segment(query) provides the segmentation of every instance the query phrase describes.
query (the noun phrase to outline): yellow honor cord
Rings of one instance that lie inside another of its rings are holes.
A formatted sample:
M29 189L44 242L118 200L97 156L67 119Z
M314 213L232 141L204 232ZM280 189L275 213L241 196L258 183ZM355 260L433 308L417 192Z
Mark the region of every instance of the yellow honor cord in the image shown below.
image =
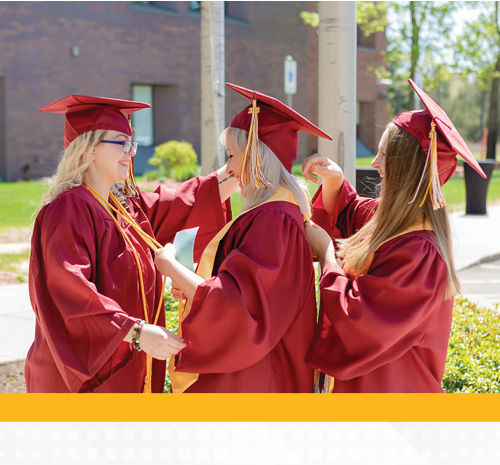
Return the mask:
M141 265L137 251L130 239L125 233L115 217L111 213L110 209L113 211L125 221L130 224L145 242L154 252L162 247L160 243L143 231L140 227L114 195L110 192L110 197L115 206L106 200L96 191L86 183L85 184L88 190L105 209L119 230L132 251L135 259L139 275L139 279L144 316L146 324L150 324L149 319L146 299ZM147 357L146 374L144 388L144 393L151 393L152 371L152 357L146 353ZM158 307L152 324L156 325L158 321L164 298L165 277L162 278L162 291Z

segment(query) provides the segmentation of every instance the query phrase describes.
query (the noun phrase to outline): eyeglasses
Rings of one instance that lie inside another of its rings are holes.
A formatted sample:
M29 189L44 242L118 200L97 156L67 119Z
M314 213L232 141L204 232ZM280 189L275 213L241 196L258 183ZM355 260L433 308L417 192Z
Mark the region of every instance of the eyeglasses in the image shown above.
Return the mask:
M138 143L139 142L134 142L129 140L121 141L114 141L102 140L99 142L108 143L122 145L123 152L127 154L130 154L135 155L137 151Z

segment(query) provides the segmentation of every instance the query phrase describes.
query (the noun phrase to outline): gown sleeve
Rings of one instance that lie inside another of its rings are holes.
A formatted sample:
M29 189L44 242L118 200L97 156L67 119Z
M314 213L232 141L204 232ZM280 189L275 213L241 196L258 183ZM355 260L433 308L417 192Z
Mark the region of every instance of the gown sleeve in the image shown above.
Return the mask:
M209 373L230 373L249 367L261 360L276 346L306 303L309 292L314 292L314 274L311 266L312 256L304 235L302 224L282 210L265 210L256 214L248 213L232 226L228 240L231 249L219 268L218 274L198 286L190 312L182 324L183 338L188 345L177 355L176 370L184 372ZM304 280L311 285L304 286ZM305 270L311 269L310 276Z
M206 246L216 234L231 218L230 198L221 204L217 173L213 173L206 177L197 177L184 182L176 189L159 186L154 193L141 192L140 205L150 222L156 239L163 245L173 242L175 235L178 231L195 227L200 228L197 234L194 249L194 261L197 262Z
M30 270L30 293L33 307L46 338L52 356L70 392L78 392L86 385L99 383L94 377L105 364L109 372L99 374L100 383L126 363L127 355L116 357L115 352L135 321L113 300L100 293L93 282L100 271L96 268L98 248L98 235L94 229L93 212L67 196L62 196L52 202L42 215L38 217L34 229Z
M397 359L422 341L436 314L442 306L447 282L447 266L432 243L423 237L412 233L395 238L378 248L368 273L351 280L338 265L330 263L325 266L320 282L321 301L320 324L307 359L312 365L340 380L344 380L362 376Z
M344 180L333 212L330 216L324 208L322 196L322 186L319 187L312 199L312 221L320 226L328 232L332 239L337 239L349 237L359 230L372 216L378 205L380 199L375 199L358 196L356 191L346 178Z

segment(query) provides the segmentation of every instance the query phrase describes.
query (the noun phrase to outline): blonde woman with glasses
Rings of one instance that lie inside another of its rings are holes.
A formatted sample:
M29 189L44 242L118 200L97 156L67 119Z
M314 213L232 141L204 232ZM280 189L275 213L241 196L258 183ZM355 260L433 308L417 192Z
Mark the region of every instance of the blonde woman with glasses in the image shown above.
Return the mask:
M137 150L137 143L132 140L133 131L129 114L150 106L144 103L125 100L73 95L46 106L40 111L65 114L64 144L65 148L51 189L46 196L36 219L32 240L29 287L32 306L36 315L35 339L27 356L25 373L27 392L163 392L165 377L165 360L185 346L181 339L165 329L165 314L163 302L164 282L153 261L155 250L172 241L178 230L200 226L195 252L196 259L205 246L230 216L229 204L225 201L238 184L233 180L218 184L227 177L225 167L204 178L195 178L184 183L176 190L160 187L153 193L143 193L136 186L133 176L133 158Z

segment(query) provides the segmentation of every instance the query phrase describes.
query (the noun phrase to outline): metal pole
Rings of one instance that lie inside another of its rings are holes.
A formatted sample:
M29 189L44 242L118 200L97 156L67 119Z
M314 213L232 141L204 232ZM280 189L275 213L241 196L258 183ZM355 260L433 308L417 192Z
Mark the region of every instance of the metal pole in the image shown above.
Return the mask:
M318 74L319 78L318 89L319 107L319 127L324 130L332 136L333 141L328 141L319 137L319 152L337 162L344 171L344 176L355 186L356 139L356 2L343 1L339 2L321 1L319 5L319 48L318 52L319 66Z
M206 175L225 164L225 151L218 139L225 126L225 63L224 52L225 48L224 37L224 1L202 1L201 6L201 174Z

